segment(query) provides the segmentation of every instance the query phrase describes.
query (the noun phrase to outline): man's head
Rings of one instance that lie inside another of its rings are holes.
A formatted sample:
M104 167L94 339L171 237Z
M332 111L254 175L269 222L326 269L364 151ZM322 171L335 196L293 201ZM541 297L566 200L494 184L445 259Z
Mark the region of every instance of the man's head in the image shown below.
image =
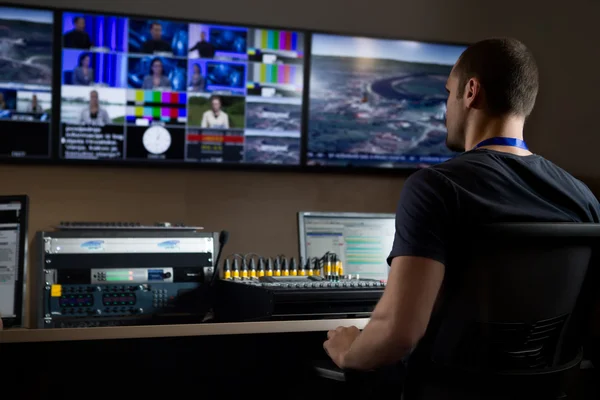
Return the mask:
M92 90L90 93L90 105L97 106L98 106L99 102L99 96L97 91L96 90Z
M534 57L524 44L515 39L507 38L483 40L468 47L462 54L450 74L446 87L449 93L447 105L446 122L448 132L447 145L453 151L464 151L467 128L478 112L478 118L495 119L513 117L525 119L532 112L538 91L538 69Z
M155 23L152 23L150 31L151 35L153 40L160 40L162 37L162 25L159 23Z
M213 111L213 112L217 112L221 110L221 98L216 96L211 98L211 107Z
M73 22L76 30L80 31L84 31L85 27L85 19L82 17L78 16L73 19Z
M206 41L206 33L205 31L201 31L200 36L200 40L202 41Z
M37 95L34 94L32 97L31 102L32 100L32 104L37 105L37 101L38 101Z

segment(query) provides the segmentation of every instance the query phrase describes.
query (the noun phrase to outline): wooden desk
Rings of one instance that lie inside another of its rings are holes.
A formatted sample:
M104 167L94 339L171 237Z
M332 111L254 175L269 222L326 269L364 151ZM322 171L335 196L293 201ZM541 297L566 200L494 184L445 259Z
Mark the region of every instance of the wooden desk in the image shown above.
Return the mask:
M209 336L284 333L323 332L342 326L349 326L353 325L363 330L368 321L367 317L360 319L336 319L254 322L230 323L212 323L181 325L162 325L86 328L48 329L12 329L0 331L0 343L17 343L100 340L114 339L156 338L194 336Z

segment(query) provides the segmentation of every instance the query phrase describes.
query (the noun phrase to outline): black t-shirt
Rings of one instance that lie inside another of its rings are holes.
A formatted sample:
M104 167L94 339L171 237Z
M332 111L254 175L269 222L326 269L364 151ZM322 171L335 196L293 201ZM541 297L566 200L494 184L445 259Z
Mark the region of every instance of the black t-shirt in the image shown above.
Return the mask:
M396 231L393 248L388 258L388 265L396 256L420 256L446 263L448 255L447 247L454 235L463 227L484 224L506 222L600 222L600 204L587 186L556 165L538 155L522 156L484 149L466 152L444 163L418 171L408 178L402 190L396 214Z

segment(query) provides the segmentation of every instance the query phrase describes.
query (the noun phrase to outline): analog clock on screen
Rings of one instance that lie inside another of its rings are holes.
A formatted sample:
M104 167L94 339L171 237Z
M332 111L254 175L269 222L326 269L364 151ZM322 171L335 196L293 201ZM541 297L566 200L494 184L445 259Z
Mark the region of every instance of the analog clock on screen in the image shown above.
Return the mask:
M168 130L161 126L153 126L148 128L143 135L142 142L143 140L143 145L148 152L152 154L161 154L167 151L170 146L172 141L171 136Z

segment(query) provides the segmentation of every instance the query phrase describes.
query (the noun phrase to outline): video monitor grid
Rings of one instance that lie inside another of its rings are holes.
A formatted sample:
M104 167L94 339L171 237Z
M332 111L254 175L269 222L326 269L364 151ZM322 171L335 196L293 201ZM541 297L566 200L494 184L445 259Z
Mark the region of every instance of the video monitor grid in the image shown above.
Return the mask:
M300 165L304 56L304 35L298 32L214 25L65 12L63 18L60 158L67 159L109 160L154 160L195 163L227 163Z
M445 84L453 66L466 47L457 45L435 44L410 41L365 38L323 34L315 34L312 38L307 149L307 162L310 166L396 168L419 168L446 161L455 155L445 145L446 135L445 118L447 95Z
M0 158L49 158L51 154L52 76L52 67L54 16L52 11L48 10L0 6Z

